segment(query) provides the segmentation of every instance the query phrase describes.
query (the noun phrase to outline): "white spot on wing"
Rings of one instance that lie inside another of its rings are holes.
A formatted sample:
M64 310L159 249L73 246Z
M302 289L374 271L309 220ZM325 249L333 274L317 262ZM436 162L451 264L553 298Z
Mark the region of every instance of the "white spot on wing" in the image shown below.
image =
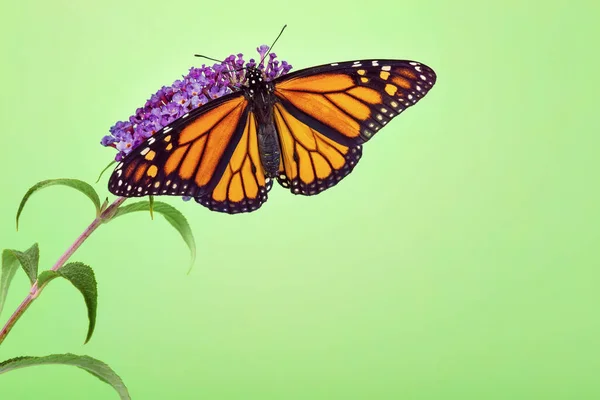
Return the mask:
M382 66L381 69L383 71L389 71L391 70L391 66L387 65L386 66Z
M147 147L141 151L140 153L143 157L144 156L151 150L149 149L151 148Z
M336 66L340 64L337 63L336 63L329 64L332 66Z
M156 138L152 137L148 139L148 144L153 144L155 141L155 139Z
M169 127L164 128L164 133L166 133L172 130L172 127L169 126Z
M186 114L181 117L183 118L187 118L189 115L189 113L186 113Z

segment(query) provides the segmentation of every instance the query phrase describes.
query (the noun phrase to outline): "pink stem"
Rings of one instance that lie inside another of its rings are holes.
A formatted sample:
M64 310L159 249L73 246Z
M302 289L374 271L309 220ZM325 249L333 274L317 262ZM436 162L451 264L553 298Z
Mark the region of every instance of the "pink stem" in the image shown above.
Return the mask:
M56 271L61 268L72 255L95 230L106 220L111 218L116 210L126 199L125 197L119 197L98 216L94 220L75 241L56 262L50 270ZM2 343L14 325L29 306L39 295L45 286L39 287L38 286L36 281L31 288L30 292L11 316L0 332L0 344Z

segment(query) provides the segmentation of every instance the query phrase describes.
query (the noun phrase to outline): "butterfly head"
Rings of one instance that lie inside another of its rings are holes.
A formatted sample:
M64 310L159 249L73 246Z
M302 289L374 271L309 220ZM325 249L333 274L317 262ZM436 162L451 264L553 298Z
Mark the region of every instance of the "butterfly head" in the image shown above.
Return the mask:
M246 77L247 93L252 97L256 94L262 92L266 89L271 92L272 86L268 81L267 83L266 77L263 72L259 69L255 67L247 67Z

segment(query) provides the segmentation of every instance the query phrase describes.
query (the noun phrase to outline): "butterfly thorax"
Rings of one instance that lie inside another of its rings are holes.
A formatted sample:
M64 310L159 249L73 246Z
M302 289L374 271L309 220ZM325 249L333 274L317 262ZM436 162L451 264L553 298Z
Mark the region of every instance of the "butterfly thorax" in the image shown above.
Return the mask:
M246 75L246 81L247 87L244 88L245 95L249 102L251 111L256 117L258 144L261 161L266 177L277 177L279 168L281 153L279 141L273 116L273 106L276 101L273 84L267 81L261 70L256 68L248 68Z

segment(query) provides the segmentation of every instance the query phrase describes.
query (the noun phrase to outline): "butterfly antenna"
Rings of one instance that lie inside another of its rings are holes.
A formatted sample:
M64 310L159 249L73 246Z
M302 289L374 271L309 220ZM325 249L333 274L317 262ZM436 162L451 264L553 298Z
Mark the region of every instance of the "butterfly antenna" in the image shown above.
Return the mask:
M213 61L220 63L224 62L222 61L224 60L219 60L214 58L202 55L196 54L194 54L194 56L207 59Z
M285 24L276 38L272 44L269 48L268 52L265 55L261 60L259 64L259 65L263 63L266 57L270 54L273 47L277 41L280 37L287 26L287 24Z

